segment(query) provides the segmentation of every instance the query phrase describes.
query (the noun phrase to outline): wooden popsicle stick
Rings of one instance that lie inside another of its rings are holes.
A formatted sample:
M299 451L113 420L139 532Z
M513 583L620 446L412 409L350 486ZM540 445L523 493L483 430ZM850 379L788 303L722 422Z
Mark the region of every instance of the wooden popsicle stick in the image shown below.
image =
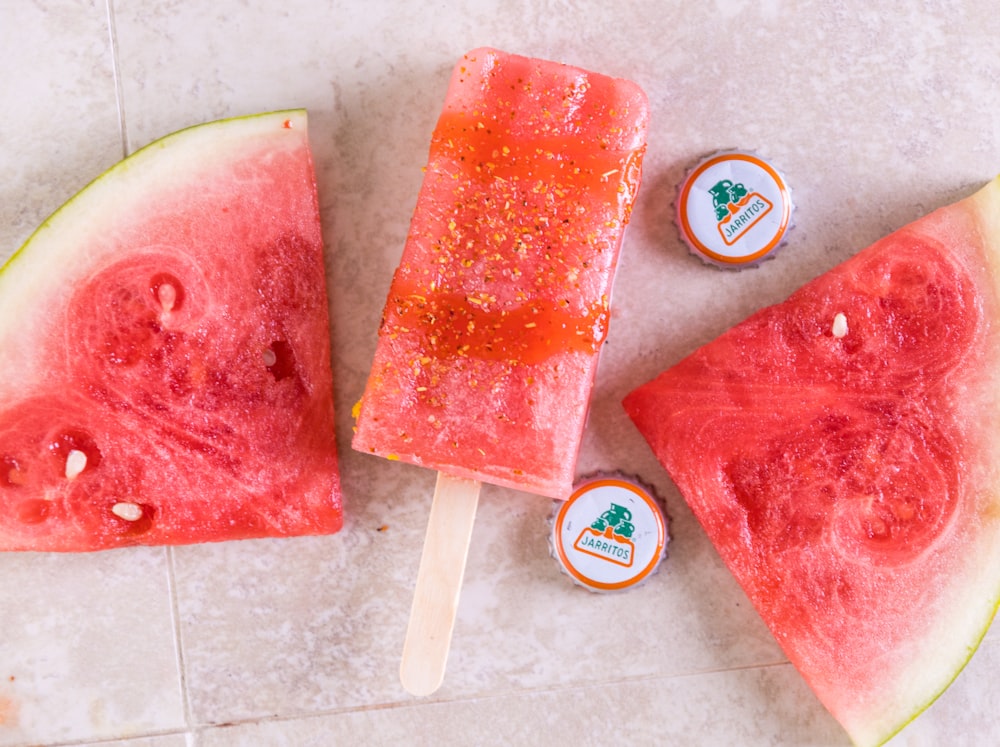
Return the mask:
M437 690L443 680L478 501L481 483L438 473L402 656L400 678L405 689L413 695L426 696Z

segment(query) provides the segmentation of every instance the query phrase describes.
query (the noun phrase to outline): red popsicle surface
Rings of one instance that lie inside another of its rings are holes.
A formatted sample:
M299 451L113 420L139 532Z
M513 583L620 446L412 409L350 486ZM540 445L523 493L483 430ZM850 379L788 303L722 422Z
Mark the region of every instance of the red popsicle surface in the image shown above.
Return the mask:
M624 232L638 188L648 119L647 97L635 84L560 64L480 48L464 56L453 72L443 111L433 134L428 165L400 265L395 273L383 316L374 363L359 410L353 448L431 468L456 476L560 498L569 496L600 347L607 333L612 282Z

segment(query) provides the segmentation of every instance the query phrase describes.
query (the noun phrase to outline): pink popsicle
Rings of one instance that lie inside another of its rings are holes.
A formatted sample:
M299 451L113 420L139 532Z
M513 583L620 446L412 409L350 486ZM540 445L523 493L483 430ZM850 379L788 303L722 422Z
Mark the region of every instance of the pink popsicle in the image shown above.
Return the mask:
M442 114L432 137L429 160L403 254L388 295L370 377L358 410L354 449L437 469L438 476L400 669L402 683L412 694L427 695L437 689L443 679L481 481L559 498L569 497L600 349L607 331L612 283L624 232L639 185L648 116L646 96L635 84L555 63L480 48L466 55L455 67Z
M607 332L610 293L620 248L639 184L648 118L647 98L636 84L552 62L481 49L466 54L455 68L441 116L433 134L428 165L400 265L395 273L383 316L375 358L359 410L353 448L467 478L559 498L570 494L601 344Z

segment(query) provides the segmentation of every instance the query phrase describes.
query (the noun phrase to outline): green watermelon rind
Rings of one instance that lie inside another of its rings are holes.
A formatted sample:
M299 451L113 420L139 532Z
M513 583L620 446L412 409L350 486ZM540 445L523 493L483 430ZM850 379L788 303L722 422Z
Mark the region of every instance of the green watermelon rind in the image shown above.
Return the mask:
M244 122L291 121L294 127L296 122L304 126L307 122L307 111L303 108L298 108L235 116L219 119L206 123L191 125L154 140L117 162L86 184L41 222L22 244L0 267L0 274L6 271L44 231L51 230L58 219L73 208L80 198L93 187L110 179L116 174L136 167L156 150L169 148L178 140L188 140L189 136L197 131L206 131L224 124L232 132L232 123Z
M964 648L964 656L957 656L951 660L955 666L950 676L935 683L932 687L932 694L915 705L914 710L910 716L890 726L888 730L881 733L876 732L870 739L863 738L860 731L856 729L848 730L854 742L864 747L880 747L904 730L939 699L958 678L975 654L989 630L1000 606L1000 590L997 590L995 600L985 605L988 608L984 623L979 615L972 616L979 622L970 622L969 628L978 629L978 635L968 639L967 643L957 645L956 649ZM952 631L938 630L941 639L949 638ZM942 627L948 627L943 624L948 621L942 621Z
M875 742L874 747L880 747L900 733L936 702L958 678L975 654L984 639L990 628L1000 605L1000 593L998 593L998 599L978 638L973 643L969 644L966 658L961 662L951 678L944 682L940 690L928 700L919 706L909 719L905 720L893 731L884 736L876 737L881 741Z
M956 635L954 625L958 616L942 616L927 638L942 643L954 641L948 657L950 673L939 678L928 689L931 694L914 703L912 715L882 729L872 729L870 734L855 728L849 730L853 740L862 745L877 747L886 743L914 721L943 695L969 663L987 634L1000 607L1000 529L991 534L981 530L969 552L967 566L971 568L987 567L998 569L989 598L977 594L965 595L962 589L953 587L951 603L959 610L973 612L965 615L965 635ZM962 202L943 208L941 212L965 208L969 210L984 242L984 252L993 280L995 297L1000 299L1000 175ZM1000 482L993 483L991 507L1000 512ZM1000 465L1000 443L990 450L994 458ZM911 679L917 679L926 671L922 662ZM907 673L903 672L899 679L905 682ZM994 377L1000 379L1000 371Z

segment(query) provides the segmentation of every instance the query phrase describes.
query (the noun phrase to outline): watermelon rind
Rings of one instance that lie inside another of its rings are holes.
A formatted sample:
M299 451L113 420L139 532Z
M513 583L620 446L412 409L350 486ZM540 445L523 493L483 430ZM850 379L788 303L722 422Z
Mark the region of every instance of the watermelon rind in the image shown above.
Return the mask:
M983 478L984 508L975 520L986 529L966 539L965 560L970 583L966 584L960 579L953 585L949 595L940 599L939 604L954 614L941 616L936 626L923 637L921 649L913 651L912 664L897 680L902 687L885 704L874 704L869 712L852 718L843 724L858 747L878 747L898 734L936 701L959 676L973 656L990 628L1000 605L1000 437L986 435L989 445L983 468L988 476ZM976 227L982 243L981 251L989 269L988 275L993 282L992 290L994 311L1000 295L1000 179L1000 174L968 198L938 211L941 217L951 212L966 211ZM1000 433L1000 333L995 328L1000 322L1000 316L990 319L994 369L988 373L991 384L983 391L982 419L990 424L983 428L990 433Z

